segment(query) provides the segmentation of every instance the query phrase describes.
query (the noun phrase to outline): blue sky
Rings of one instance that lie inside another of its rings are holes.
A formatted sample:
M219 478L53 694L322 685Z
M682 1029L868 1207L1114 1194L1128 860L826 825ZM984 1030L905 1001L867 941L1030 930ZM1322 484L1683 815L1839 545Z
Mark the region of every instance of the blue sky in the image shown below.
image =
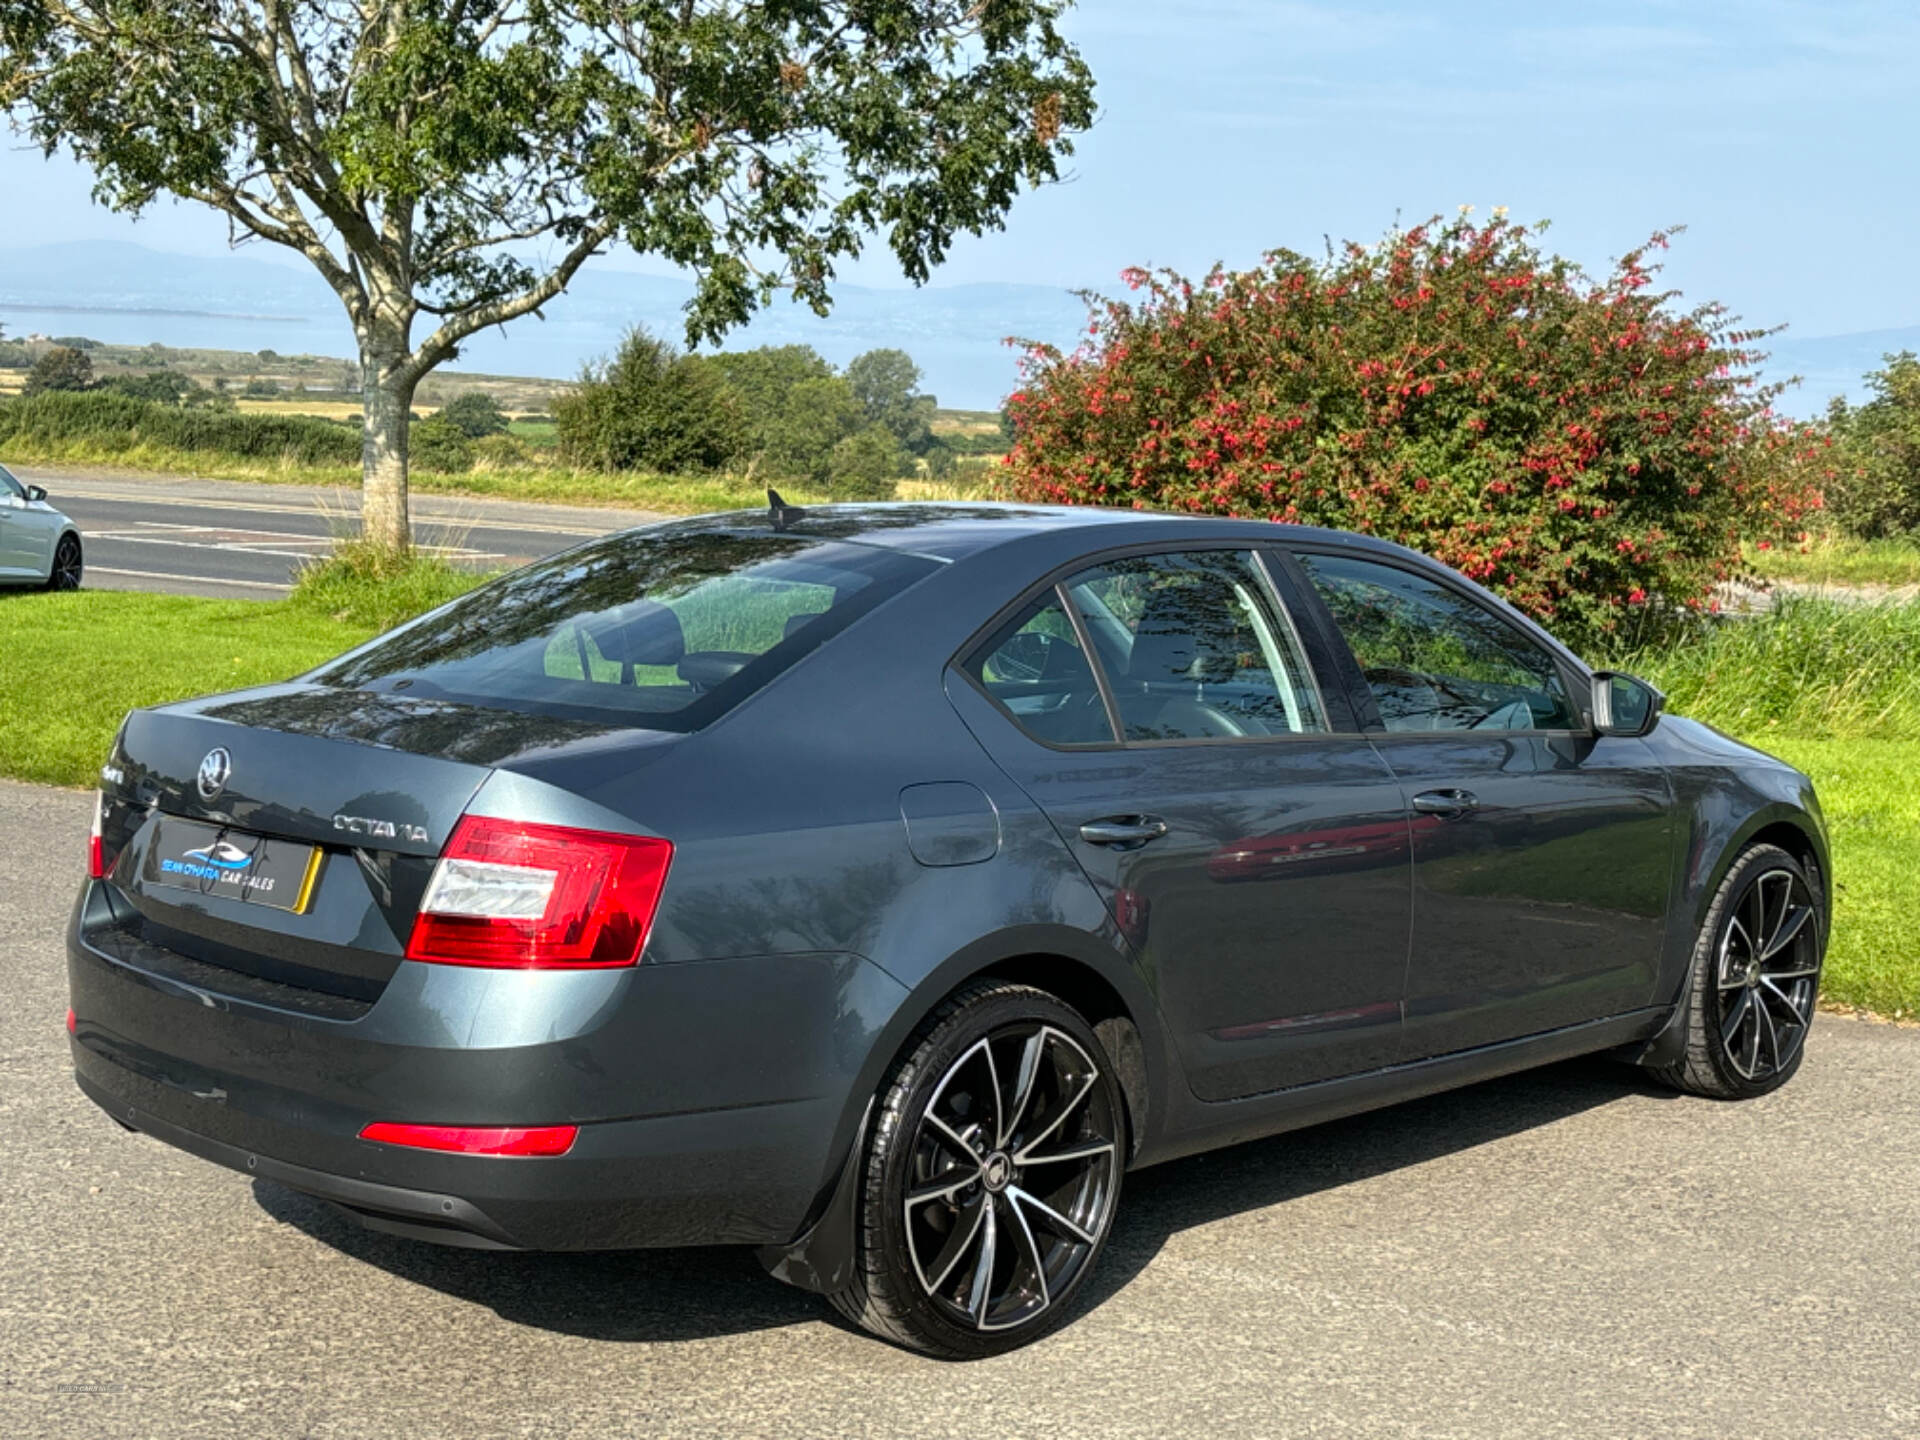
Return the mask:
M1072 181L1021 201L1006 233L963 243L936 282L1009 281L1111 287L1126 264L1251 264L1270 247L1317 248L1323 236L1373 238L1391 224L1467 205L1553 219L1552 245L1595 268L1662 225L1687 224L1667 273L1691 298L1722 298L1753 323L1790 322L1799 337L1920 324L1914 236L1920 228L1920 7L1907 0L1694 0L1690 3L1296 3L1292 0L1086 0L1067 22L1099 77L1103 120L1082 142ZM160 249L212 254L226 244L224 222L186 206L162 205L137 225L91 205L84 174L11 147L0 151L0 179L14 244L86 238L130 239ZM879 249L846 273L866 284L899 283ZM635 256L602 262L652 269Z

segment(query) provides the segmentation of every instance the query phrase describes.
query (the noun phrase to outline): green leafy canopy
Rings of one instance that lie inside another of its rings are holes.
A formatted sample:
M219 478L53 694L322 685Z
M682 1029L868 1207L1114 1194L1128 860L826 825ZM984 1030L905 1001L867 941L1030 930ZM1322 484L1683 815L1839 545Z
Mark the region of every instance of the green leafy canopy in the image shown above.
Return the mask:
M689 341L716 337L781 288L824 310L835 263L881 230L910 279L924 280L958 233L996 228L1023 184L1048 181L1093 113L1091 75L1057 28L1059 0L360 0L0 0L0 102L45 150L65 148L98 173L100 200L136 211L164 191L216 205L249 231L308 252L334 280L391 282L435 313L456 315L526 295L569 260L615 238L696 271L701 284L688 316ZM356 278L354 258L390 273ZM529 258L536 242L549 242L550 260Z

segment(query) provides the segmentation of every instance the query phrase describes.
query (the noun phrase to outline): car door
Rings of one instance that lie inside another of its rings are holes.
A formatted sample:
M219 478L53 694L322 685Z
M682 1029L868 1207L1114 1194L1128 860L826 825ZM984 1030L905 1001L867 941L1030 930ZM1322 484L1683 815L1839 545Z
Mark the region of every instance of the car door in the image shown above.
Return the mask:
M1631 1010L1650 1002L1664 928L1672 863L1673 826L1668 778L1642 739L1595 736L1574 698L1584 678L1516 620L1434 569L1371 554L1295 548L1294 557L1339 641L1354 703L1401 786L1412 820L1415 889L1412 954L1405 999L1407 1040L1414 1056L1435 1055L1524 1036Z
M1343 693L1323 697L1310 657L1258 554L1245 547L1117 554L1038 592L949 673L949 693L989 752L1050 818L1106 902L1159 999L1195 1093L1212 1101L1254 1094L1391 1063L1401 1055L1400 1006L1410 928L1411 866L1403 801L1394 775L1356 727Z
M36 566L38 531L33 512L28 506L24 487L4 467L0 467L0 578L15 580L34 577L39 573Z

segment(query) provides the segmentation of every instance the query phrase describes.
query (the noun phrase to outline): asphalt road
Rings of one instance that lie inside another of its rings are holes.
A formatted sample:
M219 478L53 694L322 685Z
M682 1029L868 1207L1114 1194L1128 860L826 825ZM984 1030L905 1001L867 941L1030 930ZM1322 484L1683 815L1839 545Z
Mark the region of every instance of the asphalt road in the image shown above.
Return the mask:
M16 476L46 486L51 502L74 519L83 531L89 588L130 589L227 597L273 598L286 592L297 566L327 550L334 538L358 527L358 491L15 468ZM506 568L565 549L598 535L661 518L651 513L418 495L412 498L417 543L482 569Z
M1059 1335L1012 1357L965 1366L924 1361L842 1328L816 1300L766 1280L746 1253L714 1250L574 1258L447 1251L364 1233L318 1204L121 1132L78 1095L68 1075L61 930L90 812L87 795L0 784L0 996L0 1436L96 1437L869 1436L1201 1436L1720 1437L1855 1440L1919 1436L1920 1032L1821 1017L1801 1076L1773 1098L1740 1107L1671 1097L1602 1062L1576 1063L1131 1176L1091 1310Z

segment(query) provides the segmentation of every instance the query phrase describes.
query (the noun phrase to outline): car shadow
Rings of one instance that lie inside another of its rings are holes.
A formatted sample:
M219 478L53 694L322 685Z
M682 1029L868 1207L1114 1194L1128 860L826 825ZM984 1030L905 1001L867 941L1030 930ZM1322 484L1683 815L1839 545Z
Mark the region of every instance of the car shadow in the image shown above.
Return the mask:
M1128 1175L1118 1218L1085 1302L1089 1308L1106 1302L1151 1263L1171 1234L1388 1174L1545 1126L1629 1097L1681 1098L1631 1067L1595 1057L1584 1057L1369 1112L1361 1115L1148 1168Z
M1584 1058L1140 1171L1128 1177L1120 1217L1086 1302L1089 1308L1108 1301L1149 1265L1171 1235L1187 1229L1396 1171L1559 1121L1632 1095L1672 1095L1625 1066ZM843 1323L819 1298L769 1280L749 1250L733 1246L570 1255L460 1250L369 1231L329 1204L257 1179L253 1196L265 1213L328 1246L405 1280L490 1309L506 1320L577 1337L618 1342L672 1342L739 1334L823 1319Z

